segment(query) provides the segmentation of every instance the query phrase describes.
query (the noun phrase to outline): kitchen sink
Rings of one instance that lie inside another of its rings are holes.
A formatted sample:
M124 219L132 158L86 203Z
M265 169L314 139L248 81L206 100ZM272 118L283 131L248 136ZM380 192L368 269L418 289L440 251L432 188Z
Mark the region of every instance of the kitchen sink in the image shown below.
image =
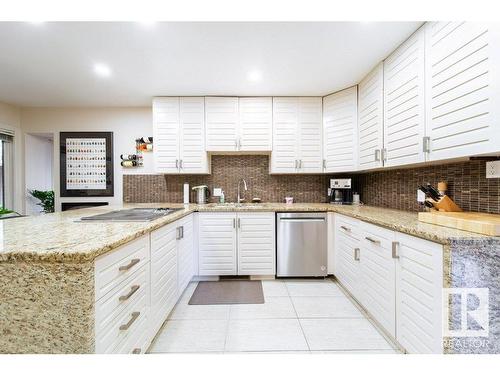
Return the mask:
M145 222L152 221L159 218L166 216L175 212L183 208L134 208L132 209L117 210L105 213L81 218L82 221L102 221L125 222Z

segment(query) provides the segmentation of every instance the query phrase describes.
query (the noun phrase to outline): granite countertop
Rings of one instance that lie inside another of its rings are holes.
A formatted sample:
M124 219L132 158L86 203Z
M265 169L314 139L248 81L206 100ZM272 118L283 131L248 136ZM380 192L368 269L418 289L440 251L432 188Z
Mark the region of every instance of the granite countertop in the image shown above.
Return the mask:
M163 204L126 204L118 206L106 206L28 217L0 220L0 262L25 260L79 262L90 261L111 250L142 235L179 219L193 212L262 211L326 211L340 213L391 229L419 237L445 245L456 238L486 238L483 235L419 222L416 213L369 206L342 206L323 203L296 203L289 205L282 203L238 204L223 204L189 205L162 203ZM149 222L82 222L78 220L82 217L131 207L170 207L183 209L162 218Z

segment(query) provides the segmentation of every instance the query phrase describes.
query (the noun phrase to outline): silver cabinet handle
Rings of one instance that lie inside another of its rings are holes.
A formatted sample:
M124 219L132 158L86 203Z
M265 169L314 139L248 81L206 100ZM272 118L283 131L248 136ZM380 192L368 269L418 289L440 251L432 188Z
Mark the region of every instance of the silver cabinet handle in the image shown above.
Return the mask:
M348 232L351 232L351 229L347 227L343 226L341 226L342 229Z
M137 259L132 259L128 265L121 266L119 267L119 271L126 271L130 269L138 263L140 262L140 259L139 259L135 258Z
M183 169L183 161L181 158L179 161L179 169Z
M140 354L141 352L141 348L135 348L134 350L133 348L132 354Z
M182 226L180 226L180 237L181 239L184 238L184 227Z
M180 160L176 159L175 164L176 169L179 169L179 161Z
M236 228L236 218L233 218L233 228Z
M295 169L298 169L298 160L295 160Z
M430 137L428 136L424 136L423 139L423 152L425 153L429 153L430 151Z
M119 297L119 301L125 301L127 300L134 294L139 290L140 286L138 285L133 285L131 288L130 292L125 295L123 295Z
M180 240L181 239L180 228L181 227L176 227L176 240Z
M387 160L387 149L383 148L381 152L382 157L382 161L384 164Z
M360 248L354 248L354 260L356 261L360 261Z
M130 327L136 320L139 317L140 313L141 312L133 312L130 319L127 323L120 326L119 329L121 331L128 330Z
M381 242L380 240L376 240L369 237L366 237L364 238L372 243L376 244L380 244Z
M398 251L399 243L398 241L393 241L392 244L392 258L395 259L399 259L399 255Z
M241 220L239 217L237 220L237 224L238 228L241 228Z
M300 158L299 163L299 169L302 169L302 161Z
M375 162L380 162L381 160L381 151L380 149L376 149L375 152Z
M323 169L326 169L326 159L323 159Z
M241 147L241 140L239 137L238 142L238 148L240 151Z

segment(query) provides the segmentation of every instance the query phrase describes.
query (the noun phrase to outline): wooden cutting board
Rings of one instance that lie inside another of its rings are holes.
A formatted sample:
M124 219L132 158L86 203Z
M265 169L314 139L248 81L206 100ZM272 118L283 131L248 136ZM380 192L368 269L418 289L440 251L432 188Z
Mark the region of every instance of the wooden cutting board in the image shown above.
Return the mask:
M492 236L500 236L500 214L493 214L469 212L448 212L432 211L430 212L419 212L418 217L419 221L453 228Z

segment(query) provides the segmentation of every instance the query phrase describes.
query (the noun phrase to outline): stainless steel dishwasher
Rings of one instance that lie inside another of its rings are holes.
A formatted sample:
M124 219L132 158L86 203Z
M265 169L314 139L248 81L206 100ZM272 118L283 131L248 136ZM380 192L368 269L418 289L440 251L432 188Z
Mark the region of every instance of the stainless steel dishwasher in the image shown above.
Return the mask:
M316 212L291 212L287 213L277 213L277 277L315 277L327 275L327 214Z

